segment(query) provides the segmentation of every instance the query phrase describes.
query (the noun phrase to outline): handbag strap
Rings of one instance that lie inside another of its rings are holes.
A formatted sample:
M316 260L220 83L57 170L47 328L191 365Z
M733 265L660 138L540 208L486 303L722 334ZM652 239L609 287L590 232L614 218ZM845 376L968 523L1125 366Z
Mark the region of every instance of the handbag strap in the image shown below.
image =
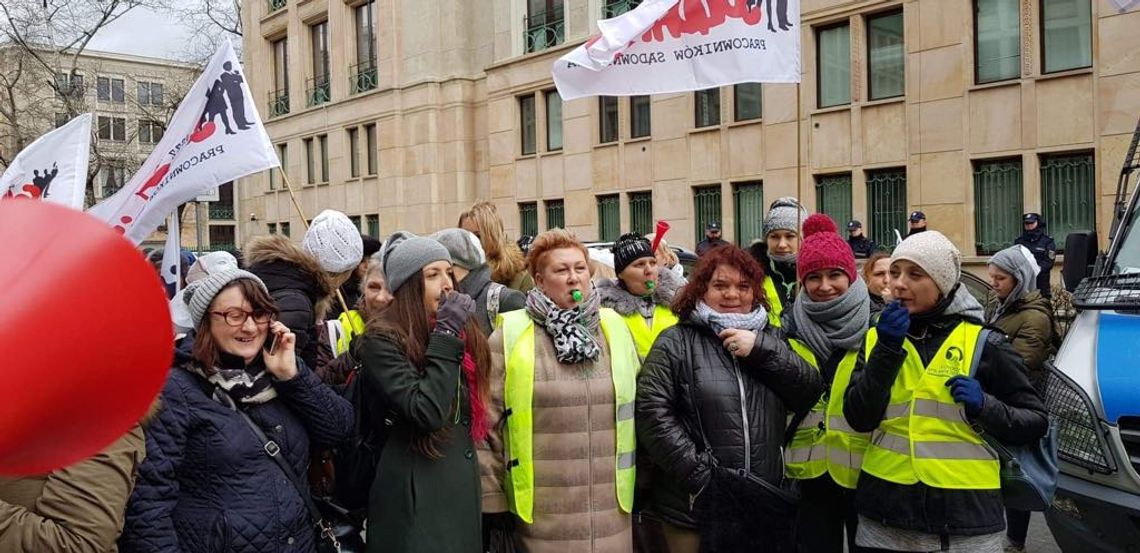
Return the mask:
M245 411L239 409L231 397L219 386L215 386L213 399L241 416L255 436L262 444L262 449L281 469L301 497L312 520L320 529L323 534L331 536L331 529L326 528L321 514L307 489L302 483L297 474L284 458L280 446L273 440L268 438L261 429L248 415Z

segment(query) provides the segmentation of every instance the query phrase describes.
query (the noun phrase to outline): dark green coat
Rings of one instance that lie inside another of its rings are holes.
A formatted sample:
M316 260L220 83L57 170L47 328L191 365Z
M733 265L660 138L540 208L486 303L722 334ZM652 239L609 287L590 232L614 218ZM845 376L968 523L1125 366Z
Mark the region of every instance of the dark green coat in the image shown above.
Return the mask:
M363 382L367 395L383 394L395 421L378 463L377 474L370 491L367 533L368 551L388 553L479 553L481 549L481 495L478 464L469 430L470 412L467 388L461 377L463 342L446 334L433 333L428 343L423 372L413 366L400 347L386 337L369 335L360 338ZM433 460L411 449L412 438L446 427L450 434L441 448L442 458ZM458 421L452 407L458 395L460 402ZM373 424L384 425L384 414L374 416Z

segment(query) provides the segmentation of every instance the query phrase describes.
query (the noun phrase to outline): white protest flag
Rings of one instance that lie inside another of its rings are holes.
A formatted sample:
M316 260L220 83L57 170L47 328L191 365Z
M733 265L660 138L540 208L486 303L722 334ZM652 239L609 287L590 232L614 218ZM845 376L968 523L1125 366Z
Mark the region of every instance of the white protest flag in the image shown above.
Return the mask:
M168 217L167 229L168 233L164 248L161 270L162 280L168 285L173 285L175 293L179 290L181 279L180 271L181 267L180 226L176 210Z
M42 199L62 204L75 209L82 209L85 195L91 136L92 114L83 114L64 125L40 137L17 154L0 178L0 196L4 199Z
M164 218L178 206L219 185L279 165L271 143L255 108L250 91L241 72L241 64L227 40L214 55L169 122L166 133L135 176L117 193L90 209L90 213L107 222L136 244L142 241L163 222Z
M633 10L617 17L598 22L600 33L555 62L551 72L563 101L594 95L624 96L692 91L745 82L796 83L800 81L800 0L767 3L770 12L775 5L777 13L766 13L761 0L646 0Z

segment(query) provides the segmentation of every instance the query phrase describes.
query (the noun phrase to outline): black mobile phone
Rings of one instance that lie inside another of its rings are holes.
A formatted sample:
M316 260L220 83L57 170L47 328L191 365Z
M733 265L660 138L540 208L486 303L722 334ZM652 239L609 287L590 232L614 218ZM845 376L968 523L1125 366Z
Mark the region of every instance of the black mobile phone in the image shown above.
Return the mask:
M267 354L272 355L276 352L275 351L279 334L272 332L267 338L263 346L264 349Z

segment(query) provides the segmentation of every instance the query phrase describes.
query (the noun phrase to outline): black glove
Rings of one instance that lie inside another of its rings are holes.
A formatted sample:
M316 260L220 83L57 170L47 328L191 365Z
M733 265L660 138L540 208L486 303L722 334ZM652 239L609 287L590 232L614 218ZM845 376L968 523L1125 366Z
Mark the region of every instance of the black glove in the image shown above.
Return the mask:
M475 302L469 295L453 291L440 298L437 313L437 329L457 337L468 321L475 313Z
M892 301L883 311L876 326L878 333L879 341L895 349L901 349L902 345L910 324L909 311L897 301Z

